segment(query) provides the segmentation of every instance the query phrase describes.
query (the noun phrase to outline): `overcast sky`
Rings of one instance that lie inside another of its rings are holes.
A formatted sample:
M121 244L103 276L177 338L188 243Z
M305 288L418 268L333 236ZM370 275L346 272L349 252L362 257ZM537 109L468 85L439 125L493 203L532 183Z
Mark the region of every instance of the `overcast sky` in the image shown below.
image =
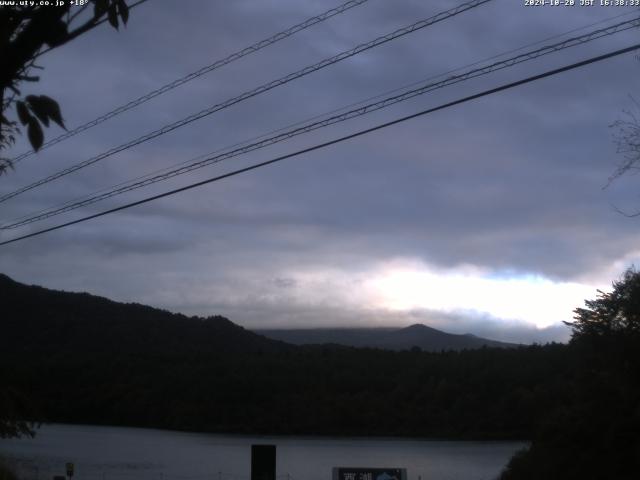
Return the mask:
M355 139L171 197L0 248L0 270L18 281L71 291L85 291L125 302L137 302L195 315L223 314L244 327L402 326L421 322L453 333L471 333L514 342L566 340L569 334L561 322L572 318L572 310L605 288L640 257L640 220L621 216L615 209L640 210L639 177L628 176L602 190L619 162L609 125L631 108L640 75L638 55L631 53L402 123ZM632 18L636 10L617 7L526 7L523 0L496 0L277 88L0 204L2 223L372 97L597 22L603 22L563 38ZM24 92L50 95L60 102L67 125L72 128L188 73L339 4L339 0L151 0L132 11L128 27L118 32L105 25L42 57L42 81ZM195 112L382 35L458 5L461 1L373 0L191 82L95 128L18 163L14 172L0 178L0 194L9 192ZM633 44L640 37L635 29L422 96L407 102L54 218L0 234L2 240L107 209L372 126L505 83ZM21 154L28 145L21 139L10 154ZM49 139L62 132L54 126L45 133Z

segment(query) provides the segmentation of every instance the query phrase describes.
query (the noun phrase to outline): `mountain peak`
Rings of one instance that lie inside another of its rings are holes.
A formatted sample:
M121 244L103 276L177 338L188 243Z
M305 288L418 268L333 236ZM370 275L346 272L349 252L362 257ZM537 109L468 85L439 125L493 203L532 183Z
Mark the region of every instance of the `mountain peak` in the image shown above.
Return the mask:
M270 338L297 345L322 344L330 344L354 347L362 347L392 350L409 350L416 346L425 351L431 351L476 349L485 346L490 347L507 348L516 347L516 345L487 339L471 335L460 335L448 333L423 324L418 323L402 328L354 328L350 329L330 328L307 330L302 329L256 330L256 332Z
M437 329L421 323L417 323L401 329L399 330L402 331L423 332L430 331L438 331Z

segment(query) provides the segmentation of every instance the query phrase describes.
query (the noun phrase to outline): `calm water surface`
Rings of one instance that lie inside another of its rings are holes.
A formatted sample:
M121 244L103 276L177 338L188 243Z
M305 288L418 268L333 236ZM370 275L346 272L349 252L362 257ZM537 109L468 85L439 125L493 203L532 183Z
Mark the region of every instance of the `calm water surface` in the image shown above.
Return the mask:
M407 469L408 480L469 480L492 479L496 477L514 452L526 444L515 442L424 441L378 438L254 437L187 433L161 430L90 426L48 425L40 429L35 439L0 440L0 455L21 472L26 480L51 480L53 475L64 475L66 462L74 462L76 467L75 480L247 480L250 475L250 445L257 443L277 444L277 473L280 480L331 480L331 468L335 466L365 467L403 467Z

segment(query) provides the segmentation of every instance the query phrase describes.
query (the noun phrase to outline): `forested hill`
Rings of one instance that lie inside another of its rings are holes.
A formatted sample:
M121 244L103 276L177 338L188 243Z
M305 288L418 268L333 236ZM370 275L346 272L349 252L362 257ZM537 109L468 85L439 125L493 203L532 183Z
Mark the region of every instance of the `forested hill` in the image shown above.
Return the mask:
M332 346L295 346L270 340L247 331L220 317L191 318L140 305L119 303L86 294L58 292L21 284L0 276L0 437L21 427L25 418L45 421L151 427L182 430L260 434L392 435L450 438L503 439L532 439L531 448L513 458L502 480L554 479L637 479L640 464L640 273L630 269L611 291L577 309L571 343L511 348L486 348L446 352L400 351Z
M86 294L59 292L33 286L25 286L2 276L0 280L0 381L30 400L29 417L48 421L138 426L214 432L353 435L402 435L459 438L528 438L536 419L555 401L564 385L559 379L566 370L567 351L564 345L507 349L484 349L443 353L412 351L399 352L333 346L299 347L274 341L247 331L220 317L191 318L136 304L123 304ZM24 408L21 399L16 408Z
M506 343L479 337L469 334L452 334L421 324L417 324L402 328L328 328L306 329L259 329L254 331L266 337L297 345L311 345L332 344L356 347L376 348L400 351L418 348L425 351L438 352L444 350L454 350L473 349L488 347L515 348L516 344Z
M414 325L406 328L277 330L258 330L251 332L220 316L206 317L190 317L135 303L120 303L86 293L72 293L25 285L14 281L5 275L0 274L0 301L7 315L4 333L7 342L30 335L32 344L44 344L42 348L87 348L93 351L102 348L111 348L168 351L190 353L212 350L227 351L268 350L288 348L283 342L295 345L326 344L396 350L407 350L416 347L426 351L459 350L486 347L515 347L516 345L499 342L470 335L454 335L423 325Z
M0 307L2 311L0 347L7 348L17 343L24 353L47 352L66 350L77 352L115 352L136 351L149 353L194 355L200 352L264 351L288 348L283 343L265 338L249 331L220 316L206 317L190 317L134 303L120 303L86 293L72 293L25 285L14 281L5 275L0 274Z

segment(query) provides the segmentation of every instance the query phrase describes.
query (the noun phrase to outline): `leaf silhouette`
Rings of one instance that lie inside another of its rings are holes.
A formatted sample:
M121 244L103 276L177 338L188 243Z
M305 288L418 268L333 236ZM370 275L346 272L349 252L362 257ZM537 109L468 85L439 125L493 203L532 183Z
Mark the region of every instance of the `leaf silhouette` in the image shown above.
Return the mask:
M42 123L47 127L49 126L49 117L46 108L43 107L42 103L38 101L38 96L30 95L25 98L28 104L32 111L40 121Z
M28 95L26 98L32 110L41 121L48 127L48 119L52 120L61 127L66 130L59 105L56 101L49 97L44 95L34 96L36 95ZM47 119L45 122L43 117Z
M117 8L115 3L114 3L109 6L108 11L108 20L111 25L116 29L120 28L119 27Z
M44 135L41 127L37 120L32 116L28 125L28 137L31 144L34 150L37 151L41 148L44 140Z
M117 5L118 11L123 22L126 25L128 21L129 17L129 8L126 3L125 0L117 0Z
M45 41L49 46L53 47L58 46L62 44L66 41L68 34L67 26L65 22L59 19L46 25L46 29L43 33L43 37Z
M17 101L16 104L16 110L20 121L23 125L27 125L32 118L25 103L21 101Z
M103 14L107 12L108 6L108 0L95 0L94 5L94 19L96 19L100 18Z

